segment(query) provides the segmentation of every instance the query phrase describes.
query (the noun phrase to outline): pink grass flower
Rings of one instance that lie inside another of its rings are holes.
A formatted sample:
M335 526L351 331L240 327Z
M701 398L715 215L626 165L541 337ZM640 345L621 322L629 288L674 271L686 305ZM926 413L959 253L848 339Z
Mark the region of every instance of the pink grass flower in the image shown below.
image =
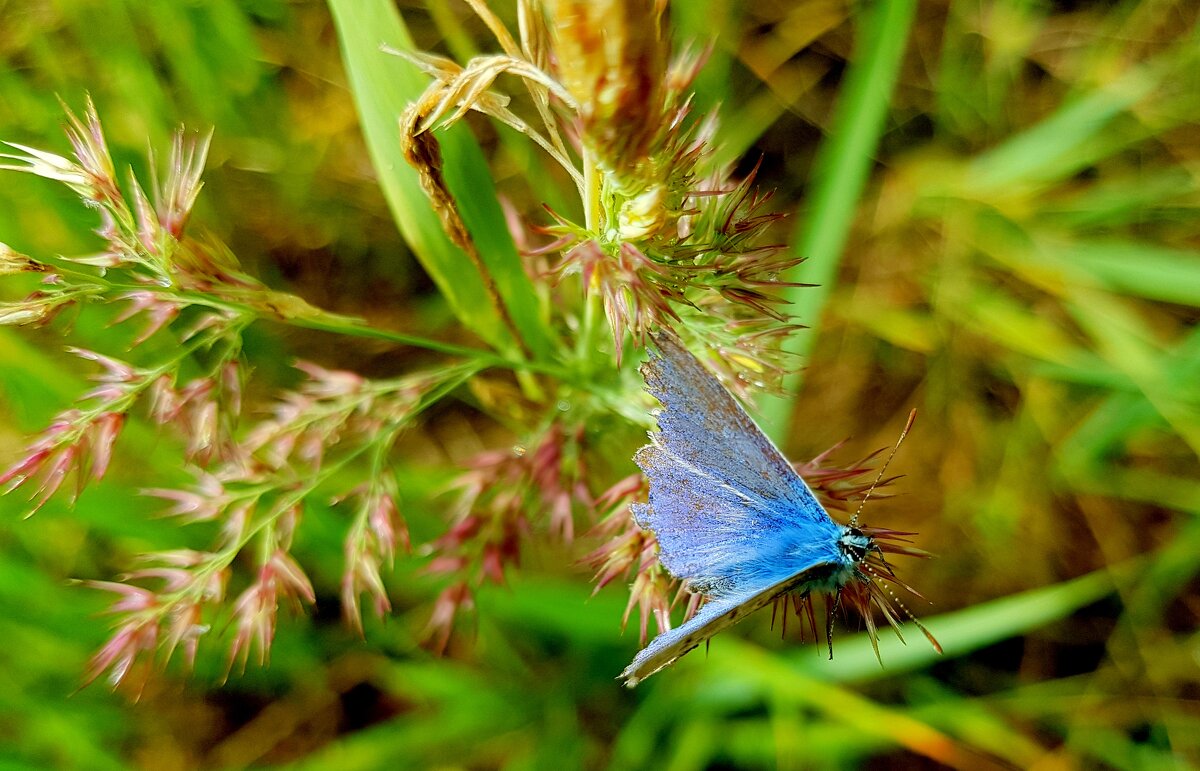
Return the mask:
M132 620L120 626L109 640L89 661L83 679L84 686L93 682L104 672L108 672L107 680L114 689L128 680L135 671L137 662L145 656L153 656L158 644L159 634L157 623L152 620ZM144 670L137 678L136 692L139 696L149 675L148 670Z
M364 632L359 597L365 593L371 599L374 612L378 618L383 618L390 613L392 606L381 575L381 565L378 552L363 545L359 539L347 538L345 549L346 564L341 583L341 601L344 618L349 626L361 636Z
M203 183L201 179L212 137L212 132L197 140L189 140L181 129L173 136L168 162L168 171L165 184L156 191L156 210L160 226L175 239L179 239L182 235Z
M115 593L119 598L104 612L108 614L129 614L147 610L157 606L157 594L148 589L125 583L102 581L84 581L83 585L90 588Z
M146 325L130 344L131 349L139 346L180 315L181 304L157 292L150 290L134 290L115 296L113 301L127 301L131 304L114 319L114 324L119 324L139 314L146 314Z
M439 595L436 601L429 621L423 633L424 644L438 654L443 654L448 646L456 617L463 611L474 609L474 596L467 582L458 582L445 588Z
M204 472L197 472L197 482L189 489L172 489L156 488L142 489L142 494L174 502L172 507L164 512L164 516L177 516L188 522L210 521L218 518L230 502L222 482L214 475Z
M368 525L377 543L381 554L390 564L398 550L407 551L411 548L407 526L400 513L394 497L389 494L381 493L368 499Z
M230 649L227 665L227 674L236 661L243 672L252 651L257 651L257 662L260 666L267 661L275 632L278 607L281 598L289 598L298 603L315 604L315 593L309 580L297 563L283 551L276 551L261 568L257 580L241 593L234 604L234 618L235 634Z
M102 415L92 424L90 433L92 453L92 472L91 477L93 481L100 481L106 474L110 464L115 443L125 422L125 417L124 413L110 412Z

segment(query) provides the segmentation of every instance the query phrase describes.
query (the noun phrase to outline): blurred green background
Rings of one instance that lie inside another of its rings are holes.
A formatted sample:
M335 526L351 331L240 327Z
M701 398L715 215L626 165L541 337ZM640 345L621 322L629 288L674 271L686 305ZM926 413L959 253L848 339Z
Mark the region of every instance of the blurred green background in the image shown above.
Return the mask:
M112 578L138 553L209 539L153 516L160 505L135 494L139 488L184 479L169 438L141 425L125 433L110 477L70 507L58 499L27 521L19 498L0 500L0 768L204 768L292 763L309 768L803 768L964 766L1164 768L1200 763L1200 559L1200 31L1194 2L1082 3L1011 0L874 3L686 1L670 7L675 38L714 44L696 102L701 109L722 105L721 154L748 169L760 157L776 210L793 213L788 229L825 289L797 293L809 359L786 449L800 460L848 436L847 459L891 443L911 406L922 415L896 463L898 496L872 504L869 521L914 531L937 559L905 566L904 575L934 603L919 610L947 653L885 643L880 669L863 637L844 632L834 663L810 643L780 642L763 614L630 693L613 679L637 649L635 633L619 634L625 595L615 586L591 598L587 571L561 550L528 553L509 587L481 592L473 629L438 660L416 646L437 586L409 559L387 578L397 611L359 639L339 623L337 603L343 521L319 509L310 513L295 551L317 583L317 615L282 618L270 666L223 679L225 653L210 644L190 678L173 666L134 704L98 685L76 692L88 655L106 639L105 598L68 584L68 578ZM324 308L363 315L376 325L436 336L455 336L451 313L401 241L370 166L328 6L310 1L0 0L0 138L65 153L59 97L77 109L91 92L118 160L144 172L146 143L162 149L179 123L216 132L194 225L227 241L253 273ZM25 441L84 388L87 369L62 352L61 326L33 331L0 327L0 464L16 459ZM29 175L0 175L0 240L32 256L95 250L93 216L60 187ZM468 454L506 439L468 410L448 405L408 439L413 459L438 459L404 482L415 543L440 534L449 500L434 495ZM247 340L259 396L292 378L287 364L297 356L370 374L396 371L397 349L262 325ZM400 4L418 47L461 55L495 47L464 3ZM539 200L566 207L536 152L521 153L476 122L502 193L535 218ZM81 323L75 341L110 348L117 332ZM16 299L30 287L15 280L0 284L0 299Z

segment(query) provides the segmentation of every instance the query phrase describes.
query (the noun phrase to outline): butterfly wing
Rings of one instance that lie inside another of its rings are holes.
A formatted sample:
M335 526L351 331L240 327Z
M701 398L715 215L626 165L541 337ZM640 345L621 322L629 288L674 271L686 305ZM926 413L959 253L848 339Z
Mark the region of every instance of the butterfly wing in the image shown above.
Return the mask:
M819 562L781 581L743 595L723 597L706 603L692 618L680 626L656 636L647 647L640 651L628 667L622 672L621 677L627 687L632 688L661 669L672 664L679 658L705 641L788 592L799 589L804 585L825 580L841 566L836 563Z
M654 337L658 348L642 367L648 391L662 403L663 409L658 416L659 432L655 438L657 445L680 461L706 474L726 481L765 500L790 504L796 515L816 519L829 519L807 486L780 452L718 380L673 336L659 334Z
M664 405L658 416L659 430L634 458L650 482L649 505L636 506L632 512L640 525L655 532L660 548L660 561L674 576L686 580L693 589L714 597L738 595L777 583L814 564L839 560L836 545L838 526L830 519L801 478L723 386L672 336L657 335L658 350L642 368L648 391Z

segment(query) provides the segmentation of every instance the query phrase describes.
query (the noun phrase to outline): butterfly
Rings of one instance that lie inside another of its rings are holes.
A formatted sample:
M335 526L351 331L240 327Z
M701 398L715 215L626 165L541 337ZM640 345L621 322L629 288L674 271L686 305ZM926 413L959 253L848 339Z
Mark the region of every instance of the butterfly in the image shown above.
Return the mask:
M804 603L812 620L812 595L828 594L826 631L832 659L832 622L836 610L844 605L861 611L878 656L871 605L877 607L900 635L895 605L914 621L939 653L941 645L907 610L888 584L912 589L898 580L883 556L885 551L926 557L926 553L904 545L910 533L858 525L857 512L849 525L837 524L821 506L803 479L727 390L674 336L663 332L653 336L656 348L641 369L648 391L663 405L649 443L633 457L649 481L649 503L632 505L634 521L657 536L660 563L691 591L703 595L706 601L689 621L654 638L619 676L631 688L744 617L790 594L795 597L797 612Z

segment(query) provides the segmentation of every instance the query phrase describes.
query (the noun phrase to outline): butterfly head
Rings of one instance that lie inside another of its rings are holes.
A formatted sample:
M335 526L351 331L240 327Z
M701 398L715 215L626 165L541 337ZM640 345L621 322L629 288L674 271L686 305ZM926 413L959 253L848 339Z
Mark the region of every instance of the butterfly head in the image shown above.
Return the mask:
M839 550L847 560L856 565L866 559L868 555L874 552L881 552L880 546L875 541L873 537L869 535L859 526L853 524L842 529L842 533L838 543Z
M878 656L878 651L872 606L879 610L900 637L900 621L905 617L916 625L940 654L941 646L932 635L911 612L892 587L899 586L920 599L921 594L897 577L885 555L890 553L923 558L931 555L910 545L907 537L914 533L855 524L843 528L837 546L853 569L854 580L848 581L838 589L834 605L844 605L860 613L866 622L868 633Z
M877 656L879 652L871 606L879 609L903 642L897 609L920 629L940 654L941 646L932 635L911 612L893 589L893 584L902 587L917 597L921 595L897 577L885 557L885 552L918 557L929 557L929 553L911 546L906 537L914 533L860 525L859 519L866 504L881 481L887 468L913 424L917 413L913 409L896 443L882 465L875 479L866 492L847 526L842 526L837 548L850 568L855 579L841 582L835 593L833 604L835 608L844 604L860 613L866 622L867 630ZM828 633L832 659L832 618L830 618Z

